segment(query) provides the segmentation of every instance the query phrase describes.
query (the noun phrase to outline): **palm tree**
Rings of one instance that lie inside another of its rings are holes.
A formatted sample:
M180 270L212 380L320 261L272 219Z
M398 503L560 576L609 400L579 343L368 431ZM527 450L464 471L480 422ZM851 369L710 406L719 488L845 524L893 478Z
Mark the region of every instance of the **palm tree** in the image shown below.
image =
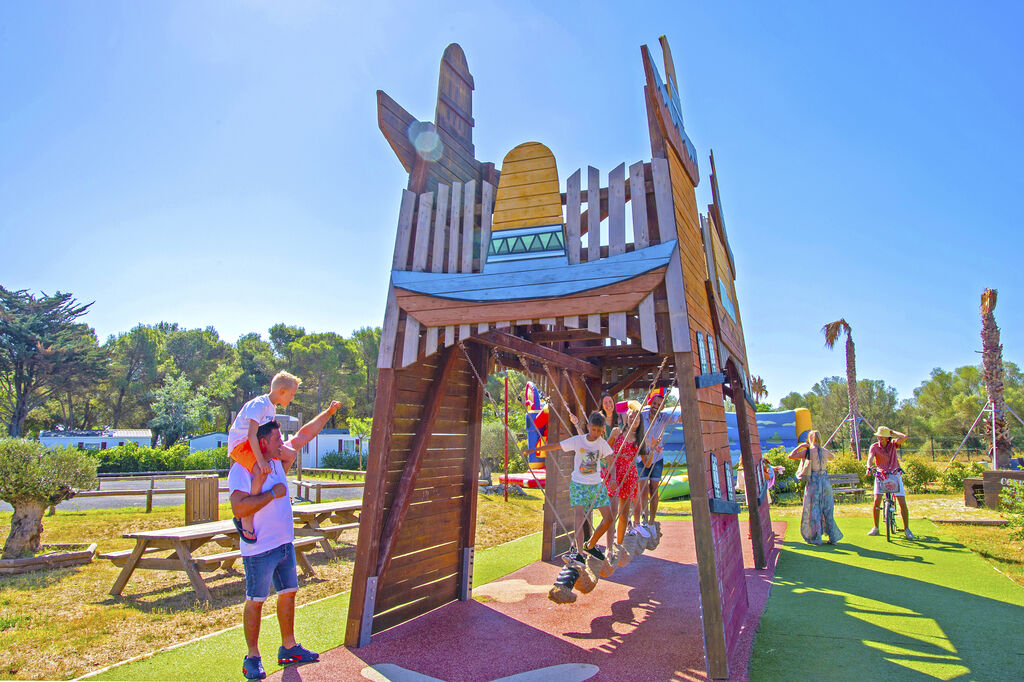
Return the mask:
M856 456L860 460L859 425L858 419L860 416L857 404L857 387L854 343L852 339L852 329L849 323L842 318L823 326L822 331L825 336L825 346L831 350L845 331L846 337L846 367L849 409L849 416L853 421L851 442Z
M996 450L994 454L996 468L1004 469L1009 468L1009 460L1012 451L1009 439L1009 431L1004 416L1006 408L1003 379L1002 347L1000 343L1000 331L996 323L993 312L996 305L997 291L993 289L985 289L982 294L980 311L982 320L981 336L982 345L983 376L988 397L996 416L994 422L987 424L990 442L993 436L992 431L994 426Z
M755 402L760 403L768 394L765 382L760 376L751 377L750 384L750 389L755 399Z

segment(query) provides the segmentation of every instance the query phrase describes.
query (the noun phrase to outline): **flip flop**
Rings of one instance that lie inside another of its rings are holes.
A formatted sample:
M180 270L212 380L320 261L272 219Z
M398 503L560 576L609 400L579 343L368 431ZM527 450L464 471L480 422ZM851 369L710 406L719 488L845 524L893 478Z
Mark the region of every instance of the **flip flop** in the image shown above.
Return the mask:
M240 539L248 544L253 544L257 542L257 538L254 532L244 528L241 522L241 519L237 517L233 517L233 522L239 534Z

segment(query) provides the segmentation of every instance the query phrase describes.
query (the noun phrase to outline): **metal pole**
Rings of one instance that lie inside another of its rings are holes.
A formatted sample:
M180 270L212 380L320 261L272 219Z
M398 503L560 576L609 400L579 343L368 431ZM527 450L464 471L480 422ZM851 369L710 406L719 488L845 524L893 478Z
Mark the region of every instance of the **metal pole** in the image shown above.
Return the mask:
M505 428L504 437L504 471L505 475L504 482L504 498L507 503L508 500L508 480L509 470L508 447L508 430ZM507 369L504 373L504 415L505 423L508 423L509 404L508 403L508 392L509 386Z
M849 418L849 413L841 422L836 428L831 435L822 446L827 448L828 445L835 436L846 422Z
M980 420L984 414L986 408L983 408L968 431L960 445L956 450L948 463L952 463L956 458ZM969 460L969 449L968 451L968 462Z

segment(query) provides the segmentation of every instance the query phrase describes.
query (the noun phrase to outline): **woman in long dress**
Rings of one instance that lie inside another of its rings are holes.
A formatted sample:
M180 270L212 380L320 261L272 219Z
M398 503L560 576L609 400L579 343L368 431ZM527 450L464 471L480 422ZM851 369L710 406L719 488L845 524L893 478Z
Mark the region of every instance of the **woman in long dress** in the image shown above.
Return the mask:
M834 497L827 473L827 460L834 458L834 454L820 445L821 440L819 431L814 430L809 432L806 444L801 444L790 453L789 458L804 460L798 473L809 473L804 493L801 525L801 533L806 542L821 546L823 535L828 534L828 544L835 544L842 539L843 535L836 524L834 516Z

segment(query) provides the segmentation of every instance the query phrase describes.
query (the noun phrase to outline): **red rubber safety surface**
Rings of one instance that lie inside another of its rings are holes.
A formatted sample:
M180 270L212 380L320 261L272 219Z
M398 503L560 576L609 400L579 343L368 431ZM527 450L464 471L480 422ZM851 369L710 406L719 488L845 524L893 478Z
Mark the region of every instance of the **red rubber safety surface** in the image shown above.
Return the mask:
M338 648L322 653L319 663L287 668L269 678L288 681L361 680L363 668L387 663L449 682L486 681L566 663L592 664L600 670L591 680L706 680L699 602L698 578L692 529L689 521L662 521L663 537L658 549L646 552L599 583L591 594L580 594L573 605L557 605L546 597L562 565L537 561L505 577L475 589L473 601L452 602L428 614L374 636L370 644L360 649ZM771 554L767 570L754 570L749 541L743 537L744 561L750 608L738 640L729 655L729 680L746 680L753 639L770 590L778 549ZM778 545L785 533L786 522L774 522Z

